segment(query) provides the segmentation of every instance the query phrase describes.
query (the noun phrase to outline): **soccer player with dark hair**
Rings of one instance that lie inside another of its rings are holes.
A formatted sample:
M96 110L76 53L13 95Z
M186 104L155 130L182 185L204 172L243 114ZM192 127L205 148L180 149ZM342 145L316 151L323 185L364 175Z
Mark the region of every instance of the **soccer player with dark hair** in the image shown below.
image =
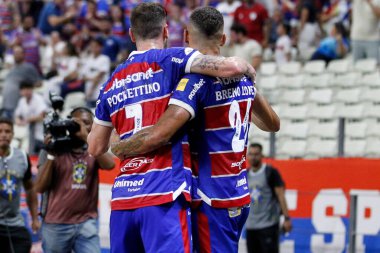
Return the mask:
M278 131L280 122L278 117L263 97L256 90L251 80L246 77L224 78L217 78L196 74L190 74L184 76L178 84L169 102L169 107L154 126L145 128L138 132L130 138L112 145L112 151L123 159L152 151L169 142L185 131L184 126L191 118L189 136L190 148L193 154L192 161L193 182L191 190L194 204L198 203L192 210L193 232L194 246L198 252L225 252L232 253L238 251L238 243L242 229L249 212L250 197L247 181L247 173L244 167L246 154L249 125L252 118L255 124L265 131ZM208 55L218 55L225 41L225 36L223 32L223 17L216 9L209 7L204 7L195 10L192 14L185 36L189 45Z
M166 22L166 11L161 5L152 3L142 3L131 12L131 25L130 34L139 51L132 52L127 60L118 67L102 89L97 103L95 123L89 137L89 150L95 156L102 154L108 149L109 141L113 127L123 140L129 138L134 134L144 128L155 124L166 109L171 94L179 80L185 73L196 72L216 76L221 75L225 77L246 74L254 75L254 69L246 62L236 58L228 58L203 55L199 52L191 48L175 48L163 49L168 33ZM115 180L112 192L110 232L111 236L111 252L191 252L191 241L189 223L190 219L188 202L190 198L191 175L190 154L188 144L183 136L179 135L169 144L164 146L159 150L145 155L122 159L120 174Z

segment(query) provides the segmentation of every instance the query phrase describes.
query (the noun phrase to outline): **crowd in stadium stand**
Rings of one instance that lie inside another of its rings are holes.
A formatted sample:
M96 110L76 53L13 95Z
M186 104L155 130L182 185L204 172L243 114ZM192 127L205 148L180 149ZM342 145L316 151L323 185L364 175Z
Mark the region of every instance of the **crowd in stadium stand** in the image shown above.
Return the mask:
M1 115L15 120L15 112L20 98L18 92L22 83L31 82L40 91L32 96L42 96L48 105L48 91L53 91L64 96L72 92L84 92L87 106L94 107L99 88L106 81L113 69L135 49L128 33L130 25L129 14L138 3L151 1L113 0L72 0L68 1L60 0L41 1L27 0L2 0L0 4L0 54L5 78L2 87L3 101ZM378 23L380 15L380 0L246 0L242 1L182 0L157 1L166 7L168 14L169 39L168 46L184 46L183 31L192 10L199 6L210 5L221 11L225 19L225 32L228 38L222 54L226 56L239 56L248 60L258 71L262 61L274 61L279 65L295 60L302 61L313 59L321 59L327 62L338 58L342 58L352 51L354 60L369 57L378 57L379 38ZM31 123L40 123L43 117L39 114L17 114L16 124L27 125ZM33 131L42 131L39 126Z

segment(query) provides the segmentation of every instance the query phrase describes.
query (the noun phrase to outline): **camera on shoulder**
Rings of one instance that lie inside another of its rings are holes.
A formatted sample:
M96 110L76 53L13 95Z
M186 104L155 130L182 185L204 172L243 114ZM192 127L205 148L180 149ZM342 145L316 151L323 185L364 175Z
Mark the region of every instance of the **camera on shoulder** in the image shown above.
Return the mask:
M83 146L85 143L74 135L80 130L80 125L72 119L68 118L61 118L59 113L63 110L64 100L62 97L54 93L50 93L50 100L52 105L53 111L48 114L44 121L44 135L50 134L52 138L50 142L44 146L47 151L51 151L55 153L61 153L68 152L75 148Z

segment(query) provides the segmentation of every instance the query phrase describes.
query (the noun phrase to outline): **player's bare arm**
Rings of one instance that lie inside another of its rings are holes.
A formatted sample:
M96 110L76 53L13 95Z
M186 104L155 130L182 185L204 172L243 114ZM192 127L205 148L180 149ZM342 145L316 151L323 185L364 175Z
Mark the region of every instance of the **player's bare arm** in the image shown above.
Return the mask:
M94 122L92 126L92 128L87 138L88 148L88 152L93 156L97 158L101 156L107 152L109 147L109 142L113 128L106 126L100 125L95 122Z
M271 132L275 132L279 131L280 127L280 120L278 116L274 110L272 108L267 101L261 94L257 92L253 105L252 119L254 124L259 128L264 131Z
M192 62L190 71L193 73L198 73L207 75L211 76L222 77L232 77L242 75L246 75L254 81L256 77L256 72L252 65L246 61L238 57L228 57L228 58L220 56L203 55L199 55L195 57L193 64Z
M129 138L115 143L112 143L111 146L112 153L118 157L122 160L135 155L144 154L154 150L168 143L174 134L189 120L191 116L189 112L181 107L174 105L170 105L163 115L161 116L159 120L155 125L151 127L145 128L141 130Z

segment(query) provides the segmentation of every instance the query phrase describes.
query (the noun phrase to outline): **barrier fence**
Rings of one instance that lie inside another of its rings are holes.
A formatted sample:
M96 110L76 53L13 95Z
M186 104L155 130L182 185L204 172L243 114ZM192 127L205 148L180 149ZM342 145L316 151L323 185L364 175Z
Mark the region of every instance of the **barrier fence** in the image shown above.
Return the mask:
M267 160L267 162L278 168L286 183L287 190L286 195L293 224L293 232L281 236L281 253L380 253L380 160L360 159L337 159L303 160ZM106 252L109 247L108 223L109 219L111 194L110 193L114 177L118 174L118 170L110 171L100 171L99 218L99 230L103 251ZM29 219L24 197L21 204L22 211L28 225ZM33 237L35 243L33 252L41 252L38 234ZM32 159L35 165L36 159ZM32 171L36 174L36 168Z

